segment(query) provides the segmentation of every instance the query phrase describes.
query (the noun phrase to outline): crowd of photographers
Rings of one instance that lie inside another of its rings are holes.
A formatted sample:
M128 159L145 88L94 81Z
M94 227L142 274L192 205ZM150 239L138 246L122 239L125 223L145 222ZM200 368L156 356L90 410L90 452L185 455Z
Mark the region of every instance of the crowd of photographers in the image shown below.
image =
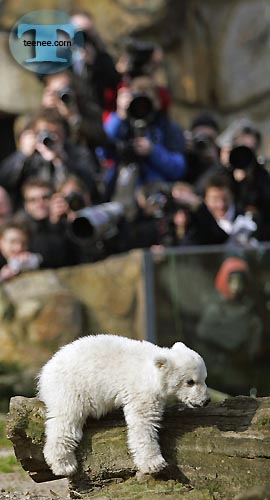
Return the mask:
M75 47L72 53L73 60L70 69L61 73L48 73L40 76L44 87L40 109L34 116L20 116L15 123L15 135L17 150L3 160L0 165L0 280L9 279L23 270L41 267L57 267L100 260L107 256L137 248L161 249L165 246L222 244L231 241L243 245L270 240L270 177L259 155L262 137L255 126L247 120L241 120L231 135L230 141L221 147L219 142L220 134L218 123L211 113L203 112L195 117L188 131L184 131L170 117L170 94L166 87L159 84L155 76L163 57L161 48L149 42L128 40L116 65L106 49L89 14L78 11L72 14L71 21L84 37L84 46Z

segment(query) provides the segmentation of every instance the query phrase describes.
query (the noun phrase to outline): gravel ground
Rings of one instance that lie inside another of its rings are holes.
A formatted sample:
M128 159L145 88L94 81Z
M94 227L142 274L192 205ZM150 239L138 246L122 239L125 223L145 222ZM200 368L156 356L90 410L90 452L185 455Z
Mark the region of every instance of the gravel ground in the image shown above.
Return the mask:
M18 461L18 467L16 467L15 471L6 473L0 471L0 500L69 500L68 489L68 480L64 479L42 483L35 483L30 477L22 468ZM0 452L0 459L8 457L14 457L14 453L13 448L5 446L3 442L4 435L2 426L1 425L0 434L1 441ZM5 420L5 415L0 414L0 424Z
M69 499L68 492L68 483L66 479L57 480L44 483L36 483L25 473L16 472L14 473L0 474L0 500L65 500Z

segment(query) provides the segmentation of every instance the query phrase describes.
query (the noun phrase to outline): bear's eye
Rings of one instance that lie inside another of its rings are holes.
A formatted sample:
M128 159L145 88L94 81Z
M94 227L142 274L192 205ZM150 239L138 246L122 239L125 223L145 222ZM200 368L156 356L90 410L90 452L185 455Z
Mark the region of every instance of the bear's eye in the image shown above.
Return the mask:
M196 382L192 379L190 379L187 381L187 385L189 386L193 386L195 383Z

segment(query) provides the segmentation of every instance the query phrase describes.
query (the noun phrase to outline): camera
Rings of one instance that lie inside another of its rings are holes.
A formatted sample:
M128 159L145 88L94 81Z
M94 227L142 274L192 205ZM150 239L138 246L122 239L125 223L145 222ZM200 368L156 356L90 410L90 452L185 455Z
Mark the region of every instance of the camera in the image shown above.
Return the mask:
M174 198L171 192L171 188L168 186L163 185L154 187L149 191L144 193L145 196L146 206L151 212L153 217L158 219L172 215L174 215L177 210L183 209L187 210L188 206L179 201Z
M83 196L80 192L74 191L65 196L64 198L68 205L70 210L74 211L78 211L84 208L85 206L85 202Z
M125 46L128 57L128 71L129 75L133 78L135 77L144 75L148 73L147 66L150 62L154 51L156 47L154 43L132 39L127 39Z
M254 165L255 165L257 161L256 158L255 154L252 149L244 145L240 145L233 148L230 153L229 158L229 162L231 166L233 169L237 169L246 170L249 166Z
M153 103L151 99L147 94L142 93L138 93L133 95L133 97L129 105L127 112L128 119L136 126L136 122L142 121L145 126L149 124L153 118L154 108Z
M88 242L89 243L99 240L104 240L109 239L116 235L118 231L117 225L118 223L124 215L124 209L122 204L118 202L110 202L91 207L84 208L76 213L76 218L71 223L69 227L69 233L71 237L80 243Z
M146 206L151 212L154 218L161 218L166 214L166 210L168 202L168 195L161 191L157 192L150 195L146 198Z
M129 137L125 140L118 140L115 146L116 152L124 163L135 163L139 161L138 155L134 152L134 137L144 137L146 132L147 127L154 117L154 107L151 99L145 93L137 93L139 94L134 94L127 110L127 118L129 129Z
M193 147L194 151L198 153L203 152L213 145L213 140L207 136L205 135L198 135L193 138Z
M49 149L53 150L54 149L56 145L56 141L55 136L54 134L47 130L43 130L38 133L38 141L39 143L44 145L45 146Z
M70 106L73 104L74 100L74 93L73 91L69 86L58 91L57 94L58 96L66 106Z
M99 48L99 43L97 34L91 29L86 30L84 30L83 29L78 32L83 35L83 46L88 45L86 44L93 46L97 51ZM81 42L80 45L81 47Z

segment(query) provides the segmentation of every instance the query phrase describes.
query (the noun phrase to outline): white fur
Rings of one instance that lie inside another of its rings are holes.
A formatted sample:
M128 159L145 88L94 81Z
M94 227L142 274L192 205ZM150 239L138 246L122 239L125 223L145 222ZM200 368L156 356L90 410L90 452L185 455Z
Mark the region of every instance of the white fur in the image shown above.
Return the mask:
M128 430L128 444L138 470L144 473L158 472L167 465L161 454L158 442L158 431L166 403L174 399L182 402L191 407L204 405L210 399L205 381L207 373L203 359L199 355L181 343L177 343L171 348L162 348L145 341L138 341L111 335L99 335L83 337L61 348L48 362L41 371L39 379L39 397L45 403L47 412L46 429L46 443L44 449L44 454L46 461L56 475L71 475L76 471L77 463L74 451L82 436L82 428L88 416L98 418L115 408L123 407ZM194 380L194 385L190 385L190 380Z

